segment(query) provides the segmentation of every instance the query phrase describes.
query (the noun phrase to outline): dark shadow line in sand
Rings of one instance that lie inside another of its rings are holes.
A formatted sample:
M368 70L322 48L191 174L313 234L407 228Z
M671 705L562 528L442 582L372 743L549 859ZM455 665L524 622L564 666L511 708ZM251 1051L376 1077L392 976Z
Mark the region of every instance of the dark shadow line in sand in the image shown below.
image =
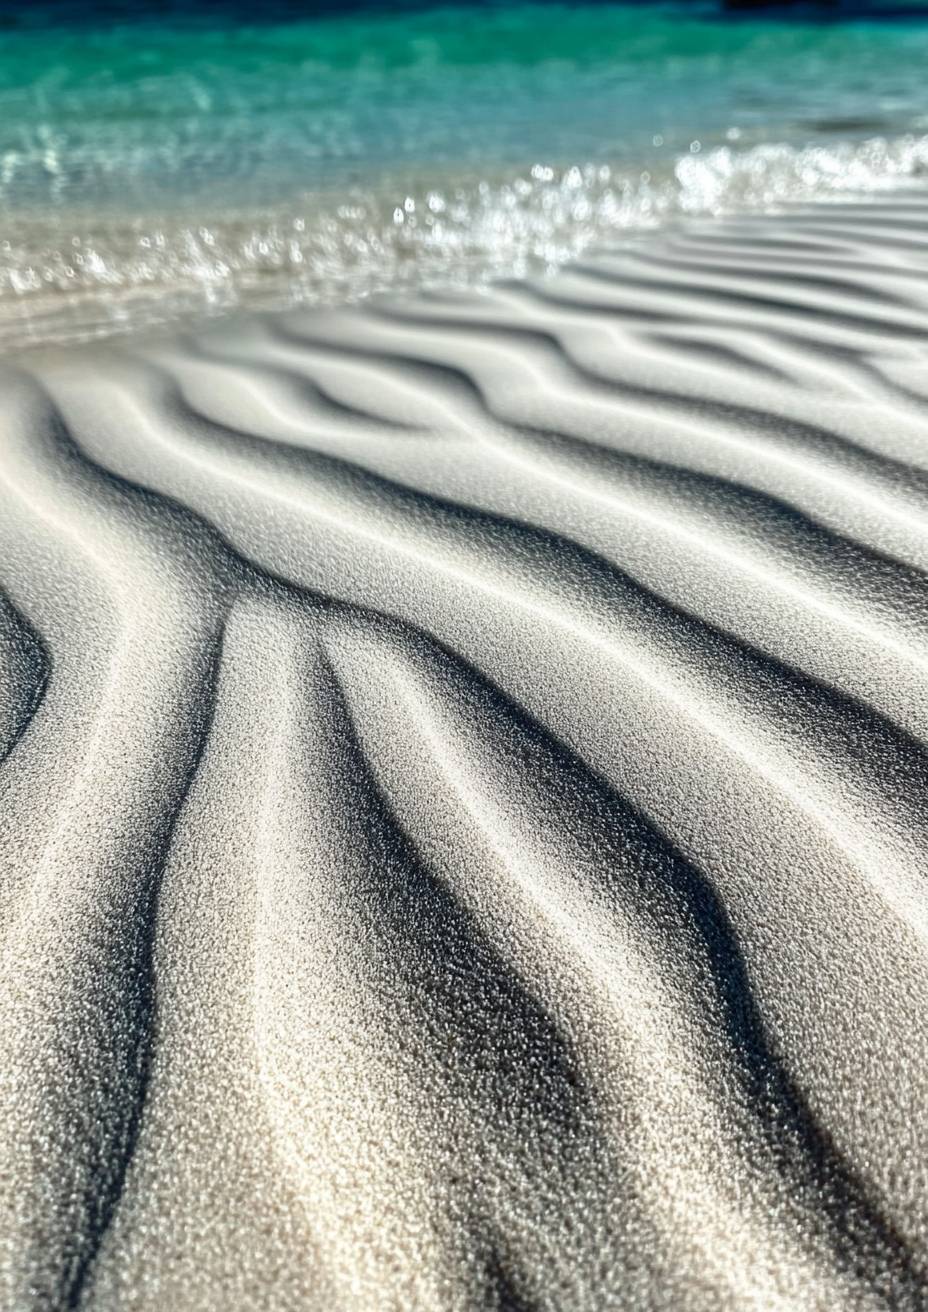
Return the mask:
M688 355L697 361L704 360L708 363L755 374L765 381L781 384L785 383L800 390L803 385L783 370L765 361L759 360L731 346L698 338L677 335L671 330L644 330L639 335L642 340L652 342L658 347Z
M0 624L4 624L12 630L10 638L17 646L28 667L27 686L20 697L12 729L5 743L0 743L0 769L9 760L31 727L46 696L50 682L53 664L48 644L39 632L16 607L6 593L0 590Z
M916 230L913 225L906 223L895 225L884 222L883 218L856 226L837 217L819 217L807 216L796 219L796 230L814 235L821 234L836 241L845 241L857 250L869 239L871 245L874 240L884 249L904 251L908 254L928 258L928 238L920 240L913 235ZM910 233L908 238L901 234Z
M723 241L698 234L688 234L665 243L666 261L683 270L707 268L739 276L769 279L781 273L788 278L794 277L797 269L811 268L907 283L928 281L928 269L876 261L864 258L855 259L845 243L827 251L808 252L803 248L793 251L775 243L765 245L757 239ZM924 304L919 299L903 303L919 312Z
M323 630L320 658L324 679L327 766L338 781L343 806L353 819L367 867L348 890L344 915L364 917L364 940L403 982L403 996L410 1000L413 1030L431 1035L430 1059L436 1062L465 1123L475 1116L484 1124L505 1125L518 1140L524 1128L536 1154L541 1144L550 1197L569 1212L568 1193L577 1190L584 1208L591 1208L591 1190L612 1178L612 1162L580 1064L558 1022L496 948L466 905L431 867L418 842L401 819L364 746L349 697L333 665ZM451 1115L442 1127L447 1144L456 1141L462 1157L450 1168L470 1242L459 1231L454 1237L469 1249L486 1250L485 1235L503 1224L481 1182L481 1163L473 1154L466 1125ZM491 1308L530 1309L520 1278L495 1245L488 1254L487 1282ZM597 1180L577 1172L577 1160L600 1167ZM510 1170L517 1175L522 1167L517 1149Z
M485 1254L483 1270L486 1281L486 1312L540 1312L540 1305L531 1301L518 1287L518 1278L514 1270L512 1260L503 1254L504 1244L498 1239L490 1239L491 1227L485 1225L482 1229L482 1240L480 1247ZM475 1233L481 1233L475 1221L473 1226Z
M842 241L799 239L772 236L768 231L745 229L734 230L725 226L723 221L713 219L710 227L702 226L670 229L664 237L665 247L669 249L699 250L706 248L723 254L731 250L738 252L746 248L761 248L774 258L778 255L786 257L802 255L809 259L847 256L847 245ZM602 252L617 256L627 253L622 248Z
M704 258L687 258L663 252L656 254L637 249L627 257L632 264L658 269L669 267L687 274L704 275L725 281L734 280L769 282L786 279L790 286L857 298L904 311L920 312L923 307L916 301L882 289L843 278L821 274L815 275L790 269L760 266L747 261L736 263L714 263ZM684 283L680 286L690 294L715 289L702 283L694 285ZM880 273L888 272L884 266Z
M333 395L316 379L259 358L251 362L223 355L220 351L212 349L200 339L189 333L177 339L189 355L206 364L228 369L238 369L246 378L260 374L294 389L311 410L315 407L322 415L342 422L349 421L362 431L372 428L381 430L385 433L400 435L420 433L424 430L412 424L400 422L341 400Z
M364 749L353 711L329 656L324 655L330 754L340 775L348 809L360 830L365 849L372 855L366 887L358 889L375 903L376 921L367 927L383 953L390 954L399 971L424 974L421 966L410 959L423 952L439 968L431 973L430 1003L437 1004L447 1027L454 1030L445 1057L449 1066L459 1065L461 1058L485 1052L492 1038L490 1057L495 1069L490 1095L495 1102L494 1115L508 1118L518 1103L521 1114L540 1119L555 1135L589 1135L595 1123L595 1109L584 1085L569 1041L542 1004L501 957L470 912L431 868L414 838L402 822ZM507 1046L510 1031L528 1037L544 1071L543 1088L524 1088L524 1075ZM503 1008L503 1015L476 1016L465 1004L475 978ZM409 938L415 936L414 952L409 951ZM399 879L387 879L390 866ZM550 1153L558 1152L548 1139Z
M602 471L622 478L644 474L655 485L683 498L695 492L705 499L700 507L704 511L713 499L735 515L738 529L761 530L780 547L788 534L788 547L825 568L837 565L852 577L855 569L872 571L882 586L891 586L897 603L912 608L912 588L919 590L928 605L928 571L833 529L781 497L738 481L604 445L575 435L521 425L517 431L527 437L555 444L595 461Z
M132 1049L126 1065L136 1071L134 1088L122 1091L122 1122L115 1137L120 1149L108 1154L112 1170L94 1197L87 1200L90 1215L85 1244L63 1281L63 1307L78 1310L93 1278L93 1270L120 1203L140 1135L151 1075L157 1003L154 961L156 922L160 891L174 836L205 754L215 711L224 632L220 629L204 652L204 666L189 714L196 727L174 789L157 827L147 840L146 870L135 903L133 922L124 941L127 1005L133 1010Z
M802 230L821 228L827 233L836 225L854 231L867 238L884 233L892 237L899 231L919 238L918 245L922 248L928 246L928 237L924 237L924 223L926 208L924 202L917 202L904 207L888 207L875 204L853 207L836 206L831 203L798 202L786 207L785 215L790 221L802 226ZM902 208L908 211L906 216L901 213Z

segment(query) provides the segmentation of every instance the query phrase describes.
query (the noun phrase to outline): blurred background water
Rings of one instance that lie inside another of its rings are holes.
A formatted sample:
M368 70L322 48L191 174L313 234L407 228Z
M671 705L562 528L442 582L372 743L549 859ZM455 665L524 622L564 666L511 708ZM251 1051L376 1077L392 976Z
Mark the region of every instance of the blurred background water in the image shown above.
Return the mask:
M42 0L29 6L0 4L0 341L63 340L233 305L336 299L409 283L461 282L552 267L587 246L679 213L710 213L883 188L916 177L928 167L928 22L914 13L893 20L801 9L734 15L702 0L648 3L309 4L232 0L161 4L150 14L137 4Z

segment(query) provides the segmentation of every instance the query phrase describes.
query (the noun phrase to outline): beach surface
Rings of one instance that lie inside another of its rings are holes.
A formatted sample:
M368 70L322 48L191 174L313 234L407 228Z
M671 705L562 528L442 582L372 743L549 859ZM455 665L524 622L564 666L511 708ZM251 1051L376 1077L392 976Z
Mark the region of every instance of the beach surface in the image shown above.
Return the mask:
M193 328L8 357L0 402L0 1307L16 1312L325 1310L925 1309L928 1294L928 193L913 189L842 204L791 205L778 215L679 221L541 278L218 320Z

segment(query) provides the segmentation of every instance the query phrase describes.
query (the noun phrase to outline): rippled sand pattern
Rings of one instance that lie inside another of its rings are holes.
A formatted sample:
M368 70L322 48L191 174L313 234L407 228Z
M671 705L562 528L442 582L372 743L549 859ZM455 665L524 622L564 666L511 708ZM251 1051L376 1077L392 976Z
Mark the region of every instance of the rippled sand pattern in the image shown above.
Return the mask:
M0 1306L14 1310L485 1309L919 1309L928 1306L928 581L928 201L899 199L686 226L538 282L209 325L199 333L29 357L3 368L0 654L0 934Z

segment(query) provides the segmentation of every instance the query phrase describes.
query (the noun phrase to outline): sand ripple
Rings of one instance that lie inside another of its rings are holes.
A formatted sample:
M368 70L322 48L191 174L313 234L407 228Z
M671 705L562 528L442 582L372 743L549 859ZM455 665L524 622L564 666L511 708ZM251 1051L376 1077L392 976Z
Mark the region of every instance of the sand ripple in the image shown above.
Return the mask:
M0 1160L0 1307L14 1309L918 1309L928 1306L928 913L925 899L928 823L928 203L914 193L898 199L793 209L786 217L685 223L539 281L221 323L171 337L27 357L4 368L0 439Z

